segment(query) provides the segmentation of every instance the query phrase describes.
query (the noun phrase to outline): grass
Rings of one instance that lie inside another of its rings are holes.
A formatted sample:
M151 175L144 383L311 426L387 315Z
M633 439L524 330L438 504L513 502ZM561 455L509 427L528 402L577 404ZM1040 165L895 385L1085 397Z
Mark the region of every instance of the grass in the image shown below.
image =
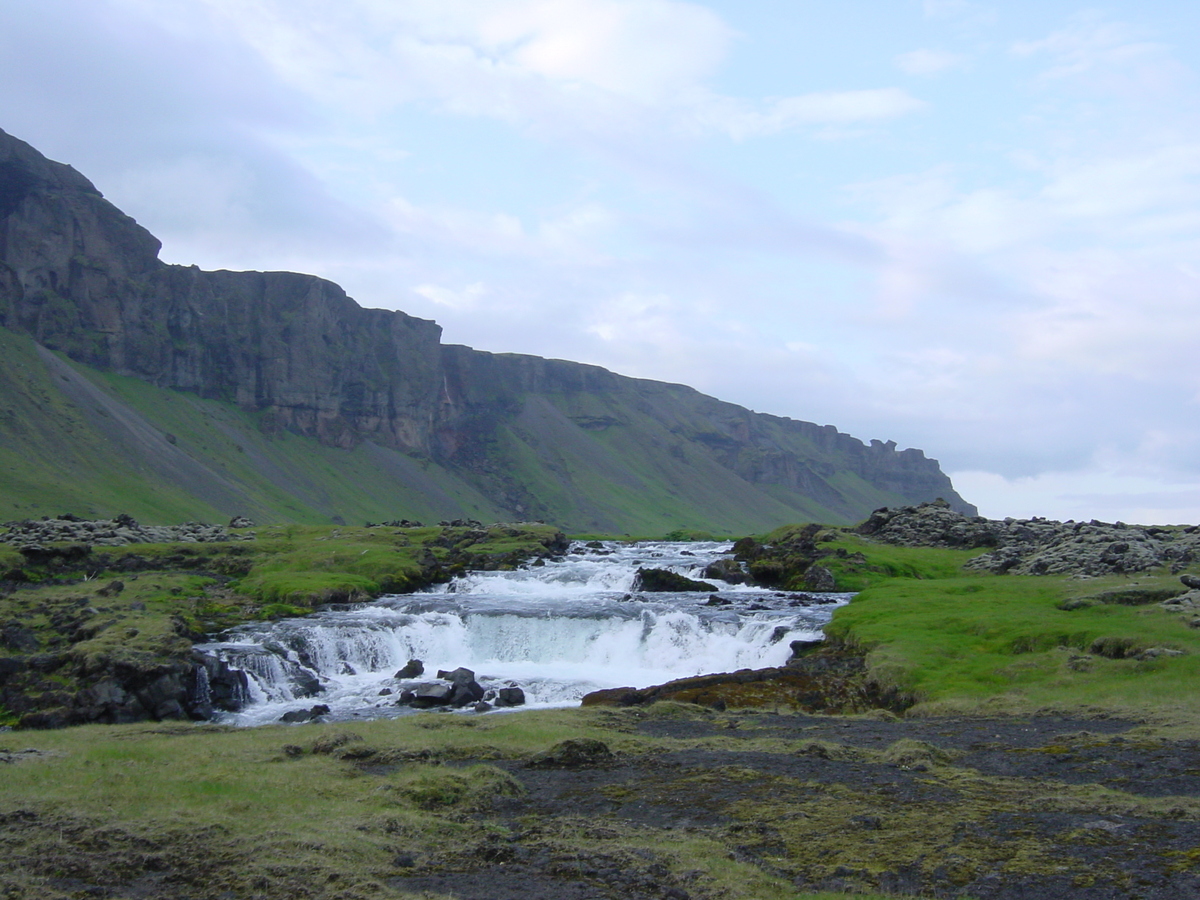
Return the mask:
M881 577L877 572L864 576L868 584L848 606L837 611L826 635L865 651L873 677L919 697L918 712L977 709L1023 711L1044 708L1085 708L1194 715L1200 712L1200 697L1178 687L1200 679L1200 632L1188 626L1188 618L1152 602L1182 591L1177 577L1164 571L1082 580L1066 577L964 575L945 572L957 552L874 547L869 560L904 574ZM1156 647L1183 653L1142 660L1139 653Z
M1187 798L1140 798L1102 787L986 778L955 765L958 754L909 738L872 748L755 736L735 713L724 714L734 730L700 738L651 737L635 729L645 719L718 721L718 715L689 703L661 703L647 709L560 710L478 717L435 713L361 723L238 730L182 724L95 726L23 733L0 743L39 750L38 759L6 766L0 786L0 823L9 863L0 863L0 887L16 898L72 896L61 884L131 884L159 865L214 896L400 898L394 859L407 854L449 870L473 867L512 846L584 869L614 867L702 886L695 894L741 900L784 900L845 895L797 892L794 877L841 877L861 888L922 858L961 884L988 870L1038 878L1057 871L1072 841L1092 840L1090 831L1054 843L1026 829L997 842L969 836L1000 814L1018 816L1031 807L1097 816L1200 817L1200 805ZM866 652L870 675L919 699L911 714L1071 712L1135 715L1165 735L1200 736L1200 701L1190 689L1200 674L1200 631L1157 603L1180 588L1168 572L1092 579L966 574L961 566L973 553L880 545L831 529L817 538L840 582L863 588L827 628L834 641ZM552 528L410 529L283 525L258 528L256 540L226 544L148 545L106 549L110 563L133 555L163 568L69 584L43 583L0 598L0 620L22 622L36 634L42 651L69 652L82 673L114 658L135 663L186 654L192 643L180 630L300 612L341 592L370 594L391 579L426 577L430 567L503 566L556 536ZM809 755L845 767L924 772L901 804L872 783L813 782L738 766L691 770L648 765L642 782L603 787L614 804L720 805L728 824L701 828L649 827L614 817L572 816L569 809L513 820L493 811L525 796L512 765L569 737L602 740L620 757L652 759L669 750L737 750ZM1133 654L1152 647L1180 650L1180 656L1137 659ZM119 577L125 589L108 597L98 592ZM1044 751L1068 754L1074 737ZM56 690L73 687L57 672ZM0 707L0 725L16 718ZM1185 847L1177 865L1192 865Z
M454 765L456 759L518 760L550 746L566 735L603 739L618 753L641 753L654 748L654 741L627 733L628 717L606 712L565 710L480 718L434 714L340 726L268 727L238 730L201 726L93 726L22 735L22 745L41 751L41 759L7 767L0 789L0 815L19 808L47 823L45 831L8 831L9 860L20 861L24 889L55 898L51 877L29 854L56 859L70 853L77 876L121 880L158 855L174 870L203 869L211 883L240 896L284 896L291 885L302 882L334 891L297 896L401 897L399 889L389 884L397 851L422 859L455 855L454 847L462 846L465 858L513 839L513 828L486 814L495 798L522 796L524 789L513 776L490 762ZM628 859L631 865L656 861L668 873L703 879L712 895L763 900L795 898L794 887L754 865L733 859L721 839L692 832L657 832L649 845L646 831L581 821L567 817L523 824L524 841L561 857ZM352 761L367 748L393 762L366 770ZM263 879L270 880L272 891L254 892ZM832 898L844 895L823 893L804 896Z

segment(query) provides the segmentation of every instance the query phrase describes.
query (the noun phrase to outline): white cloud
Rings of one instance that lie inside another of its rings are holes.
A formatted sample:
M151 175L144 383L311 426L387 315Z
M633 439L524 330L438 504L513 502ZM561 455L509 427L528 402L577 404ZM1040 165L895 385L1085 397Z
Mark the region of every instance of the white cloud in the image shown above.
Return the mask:
M1018 41L1010 47L1014 54L1025 57L1048 56L1052 64L1039 75L1043 82L1067 81L1099 92L1121 96L1144 96L1178 87L1192 81L1195 75L1175 57L1167 44L1147 39L1142 29L1106 18L1097 11L1077 14L1068 26L1044 38Z
M922 76L937 74L944 71L961 66L966 60L966 56L948 51L925 49L919 49L898 55L895 59L896 65L907 74Z
M987 471L963 471L949 473L957 491L979 507L980 514L991 518L1040 516L1061 521L1122 520L1137 524L1180 524L1200 522L1200 480L1179 481L1166 485L1163 479L1119 472L1097 463L1080 470L1043 472L1035 476L1009 478Z
M413 288L414 292L441 306L460 311L472 310L478 308L480 301L488 295L488 290L482 282L476 282L458 290L434 284L422 284Z

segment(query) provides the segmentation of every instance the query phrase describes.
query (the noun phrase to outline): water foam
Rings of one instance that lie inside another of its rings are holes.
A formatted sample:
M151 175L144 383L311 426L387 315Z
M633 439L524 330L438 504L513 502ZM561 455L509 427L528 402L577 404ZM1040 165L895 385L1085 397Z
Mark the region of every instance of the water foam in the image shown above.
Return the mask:
M532 706L574 705L587 691L616 686L642 687L689 675L783 664L790 654L789 641L814 639L829 617L830 606L790 606L787 597L762 589L718 583L725 606L709 606L709 593L634 594L633 589L638 566L663 567L697 578L707 563L728 553L728 544L622 544L608 541L596 548L577 544L565 559L512 572L469 573L432 592L393 596L347 611L317 613L305 618L244 626L202 649L247 672L253 702L230 721L253 725L276 720L282 712L320 702L331 707L333 718L403 714L408 709L394 705L394 692L405 686L392 676L411 659L422 659L428 673L464 666L473 670L483 687L521 686Z

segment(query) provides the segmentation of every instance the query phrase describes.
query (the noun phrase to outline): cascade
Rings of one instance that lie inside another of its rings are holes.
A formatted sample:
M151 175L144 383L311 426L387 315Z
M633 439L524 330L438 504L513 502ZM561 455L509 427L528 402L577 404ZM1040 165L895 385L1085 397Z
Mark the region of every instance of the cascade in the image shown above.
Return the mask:
M243 625L198 648L247 673L250 698L244 710L224 718L234 724L255 725L275 721L284 713L324 703L334 720L404 715L412 710L395 702L401 689L432 680L438 669L470 668L485 691L520 686L530 706L571 706L592 690L622 686L643 687L691 675L781 665L790 657L790 641L817 639L835 607L850 598L848 594L796 595L704 578L719 589L712 592L639 593L634 590L638 567L664 568L698 580L707 564L730 553L730 544L719 542L577 542L563 559L507 572L474 572L422 593L386 596L370 603L315 612L307 617ZM424 677L397 680L396 673L412 658L425 663Z

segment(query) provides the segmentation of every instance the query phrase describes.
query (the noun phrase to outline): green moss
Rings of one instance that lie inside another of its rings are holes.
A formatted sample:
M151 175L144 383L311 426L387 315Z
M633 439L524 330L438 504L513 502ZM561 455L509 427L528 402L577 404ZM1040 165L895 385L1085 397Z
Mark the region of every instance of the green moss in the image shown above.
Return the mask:
M1076 606L1068 602L1085 592L1166 590L1174 579L1166 573L1140 575L1135 585L1129 577L1115 576L1083 583L1066 577L1008 576L967 576L878 580L836 614L826 633L831 639L866 650L874 677L918 695L936 708L956 708L985 701L1011 708L1086 704L1125 708L1200 706L1189 694L1179 695L1176 686L1200 675L1200 636L1177 615L1158 607L1103 604ZM1182 650L1182 656L1139 659L1141 651L1154 647ZM931 574L928 555L913 552L925 574Z

